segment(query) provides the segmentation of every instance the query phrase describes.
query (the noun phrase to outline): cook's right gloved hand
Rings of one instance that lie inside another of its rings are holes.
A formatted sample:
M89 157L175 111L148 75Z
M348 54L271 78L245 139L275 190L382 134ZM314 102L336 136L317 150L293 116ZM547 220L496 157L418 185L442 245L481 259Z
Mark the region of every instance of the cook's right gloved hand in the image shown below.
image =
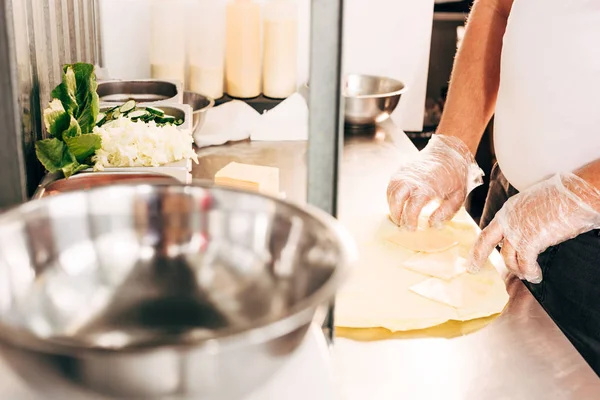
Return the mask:
M429 223L433 226L439 226L445 221L449 220L456 214L463 204L469 192L482 183L483 172L478 166L472 154L464 143L459 138L443 135L434 135L416 159L409 161L396 172L388 185L387 196L391 219L399 226L412 230L416 229L421 209L435 199L440 202L440 206L430 216Z

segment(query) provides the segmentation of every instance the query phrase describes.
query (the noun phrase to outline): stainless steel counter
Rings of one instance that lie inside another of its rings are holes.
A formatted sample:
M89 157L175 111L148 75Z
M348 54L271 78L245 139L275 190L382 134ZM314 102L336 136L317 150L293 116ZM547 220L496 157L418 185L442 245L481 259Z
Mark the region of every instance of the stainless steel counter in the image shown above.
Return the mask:
M548 400L559 399L600 399L600 380L585 362L521 282L508 277L507 284L511 299L505 312L488 326L472 334L450 339L440 338L400 339L371 342L361 342L337 338L333 348L334 361L337 377L346 399L474 399ZM356 226L361 220L385 201L385 190L388 179L402 159L416 154L416 149L404 134L388 121L370 136L354 136L347 140L344 150L340 188L340 219L346 224ZM226 146L199 150L200 163L193 168L193 178L211 179L218 170L232 161L274 166L280 169L281 188L290 200L304 202L306 191L306 142L245 142Z

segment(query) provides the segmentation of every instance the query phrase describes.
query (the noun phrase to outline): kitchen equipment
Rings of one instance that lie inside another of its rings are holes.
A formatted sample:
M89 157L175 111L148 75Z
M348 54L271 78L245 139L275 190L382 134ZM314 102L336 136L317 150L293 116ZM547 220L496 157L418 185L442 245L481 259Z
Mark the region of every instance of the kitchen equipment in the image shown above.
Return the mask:
M214 106L215 102L212 98L207 97L197 93L186 91L183 98L183 103L191 106L192 110L193 120L193 124L192 133L194 134L198 133L201 129L205 121L208 110Z
M179 182L172 176L160 173L138 172L129 173L125 172L112 173L114 172L102 172L88 173L84 172L74 175L68 179L63 178L60 173L51 174L47 174L32 197L33 200L69 191L93 189L102 186L117 184L133 184L137 183L154 184L164 184L168 183L175 184Z
M163 0L151 0L150 5L150 35L151 39L150 46L150 70L152 78L159 79L177 80L185 83L186 79L186 2L183 0L170 0L167 2Z
M235 98L252 98L260 95L261 89L261 6L252 0L235 0L227 4L226 9L226 93Z
M405 86L402 82L391 78L368 75L351 74L346 76L342 91L345 101L345 113L344 115L346 124L357 125L371 125L382 121L388 118L397 106L402 94L406 91Z
M298 13L297 6L294 0L271 0L264 5L263 36L263 93L266 97L284 99L296 92L297 80L298 48Z
M97 92L101 102L119 103L123 103L131 99L137 102L144 102L148 103L152 102L169 100L177 103L181 103L183 98L183 88L181 83L172 81L148 79L149 80L113 80L99 81Z
M230 189L176 185L128 185L65 193L24 204L0 217L0 336L5 342L31 353L44 365L68 366L60 371L76 385L105 395L144 398L193 395L203 399L239 399L260 385L284 365L302 341L315 314L335 293L355 256L353 242L335 219L315 209L303 209L278 199Z
M198 0L189 4L190 10L187 21L189 35L187 40L189 63L189 90L216 99L223 97L224 92L225 54L225 37L226 33L225 16L225 2L210 0Z
M245 396L243 400L283 399L288 400L330 400L339 398L339 386L333 378L332 364L329 349L322 331L318 324L313 323L308 332L304 341L289 361L277 374L277 378L271 380L261 387ZM60 371L53 369L51 364L40 368L40 363L25 352L18 349L1 346L0 350L3 356L0 360L0 398L12 400L35 400L64 399L107 400L107 398L98 396L70 385L68 380L63 378ZM32 379L31 370L35 370L35 378ZM310 368L305 367L310 364Z

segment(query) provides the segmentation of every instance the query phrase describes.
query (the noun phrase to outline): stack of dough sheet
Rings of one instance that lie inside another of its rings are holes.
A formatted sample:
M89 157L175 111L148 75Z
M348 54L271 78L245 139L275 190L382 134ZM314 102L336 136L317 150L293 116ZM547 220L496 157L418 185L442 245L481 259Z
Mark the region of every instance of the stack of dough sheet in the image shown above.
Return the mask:
M350 280L338 293L335 311L335 325L340 328L384 328L392 332L418 330L437 326L449 321L467 321L499 314L509 300L504 281L492 263L488 261L484 268L477 274L468 273L466 268L468 252L476 240L479 230L463 209L456 217L441 229L426 228L426 214L422 219L419 230L412 232L403 231L393 224L386 215L373 216L374 223L358 223L354 226L347 226L357 239L360 261Z
M235 162L231 162L215 174L214 182L218 185L238 188L244 190L253 191L275 196L280 195L279 190L279 169L274 167L245 164Z

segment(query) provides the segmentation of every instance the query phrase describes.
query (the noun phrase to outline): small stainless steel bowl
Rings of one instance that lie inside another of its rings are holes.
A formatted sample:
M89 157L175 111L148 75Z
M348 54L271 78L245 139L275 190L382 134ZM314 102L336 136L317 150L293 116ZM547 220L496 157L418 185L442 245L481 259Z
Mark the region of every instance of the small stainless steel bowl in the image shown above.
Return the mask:
M215 102L213 99L194 92L185 91L183 98L183 103L191 106L193 111L193 133L199 132L203 125L207 114L208 110L214 106Z
M400 81L389 78L376 76L356 74L351 74L346 76L342 91L345 102L345 123L351 125L373 125L387 119L396 108L402 95L405 91L405 85Z
M97 91L101 102L122 103L132 99L139 103L149 103L168 100L178 103L182 103L182 91L181 84L169 81L148 79L149 80L115 80L99 81Z
M240 399L269 379L290 357L302 341L315 313L332 299L356 254L351 238L336 220L317 210L301 208L278 199L232 189L177 185L120 185L63 193L24 204L0 216L0 336L7 362L36 389L42 390L47 398L88 398L85 394L94 393L113 398L161 398Z

